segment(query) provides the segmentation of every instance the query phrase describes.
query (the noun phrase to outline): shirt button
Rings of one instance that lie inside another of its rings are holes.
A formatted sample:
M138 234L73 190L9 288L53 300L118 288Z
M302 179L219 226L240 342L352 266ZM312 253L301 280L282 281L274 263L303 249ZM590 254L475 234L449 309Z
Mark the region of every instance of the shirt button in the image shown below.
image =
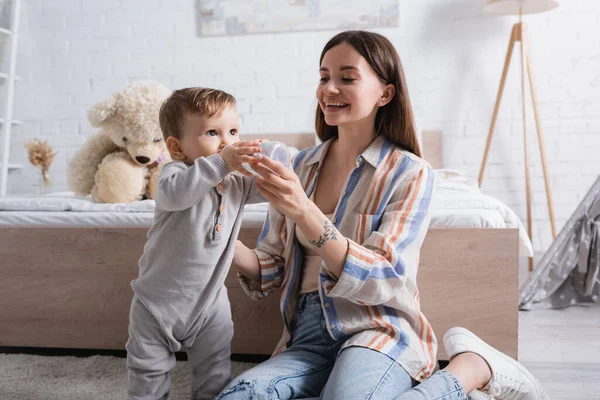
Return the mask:
M325 303L325 308L329 308L330 307L329 303Z
M333 324L331 324L330 327L330 329L333 329L331 330L335 329L335 325Z
M223 184L219 183L217 187L218 190L221 191L222 191L224 187Z
M224 211L225 209L225 205L223 205L225 204L221 205L219 209L220 211Z
M221 230L221 225L219 224L217 224L215 228L217 232L220 232Z

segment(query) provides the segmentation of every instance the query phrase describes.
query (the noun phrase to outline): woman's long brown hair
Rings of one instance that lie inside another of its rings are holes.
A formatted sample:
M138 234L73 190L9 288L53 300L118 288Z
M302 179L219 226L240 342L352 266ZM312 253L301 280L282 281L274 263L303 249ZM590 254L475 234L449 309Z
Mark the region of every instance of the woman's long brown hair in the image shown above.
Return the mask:
M367 61L384 84L392 84L395 88L395 93L391 101L377 111L375 122L376 134L385 136L388 140L420 157L421 151L417 138L414 117L408 93L405 76L398 53L390 41L380 34L364 31L345 31L334 36L325 46L320 57L320 64L328 50L342 43L347 43L357 50L360 55ZM316 133L322 142L338 136L338 126L327 126L322 109L317 105L316 116Z

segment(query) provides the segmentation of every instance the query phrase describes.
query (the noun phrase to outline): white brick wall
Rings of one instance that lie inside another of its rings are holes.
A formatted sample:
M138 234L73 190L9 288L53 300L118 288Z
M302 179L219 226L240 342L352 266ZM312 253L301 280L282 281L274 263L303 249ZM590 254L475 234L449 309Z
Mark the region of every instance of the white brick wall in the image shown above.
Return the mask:
M68 160L93 130L87 121L86 112L91 105L134 80L148 78L158 80L172 88L195 85L220 87L237 95L245 132L299 132L312 130L319 52L334 32L307 32L204 38L196 36L195 1L191 0L24 0L18 69L25 81L17 85L15 116L25 121L24 126L15 128L11 155L13 161L27 163L21 142L33 137L47 138L59 153L51 171L55 191L66 189L65 174ZM483 15L483 0L401 0L401 28L381 30L398 48L405 67L415 111L423 127L443 129L445 165L477 176L511 29L516 18ZM565 222L600 171L600 2L593 0L563 1L559 9L543 14L526 16L532 43L532 58L539 98L558 227ZM509 204L525 222L525 208L518 46L513 58L482 189ZM540 252L551 242L544 188L532 110L528 102L532 169L534 246ZM24 170L11 173L9 193L36 193L37 171L28 165Z

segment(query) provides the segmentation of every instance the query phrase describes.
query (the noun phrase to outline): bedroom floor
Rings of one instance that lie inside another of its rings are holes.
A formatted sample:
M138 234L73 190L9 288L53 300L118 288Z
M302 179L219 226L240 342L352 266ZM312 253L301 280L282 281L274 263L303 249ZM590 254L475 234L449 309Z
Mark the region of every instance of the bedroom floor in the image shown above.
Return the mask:
M572 307L560 310L545 310L523 311L519 312L519 359L540 381L552 400L600 400L600 305ZM529 274L526 259L521 259L519 281L522 286Z
M589 307L573 307L562 310L537 310L520 312L519 321L519 359L539 380L552 400L598 400L600 395L600 305Z

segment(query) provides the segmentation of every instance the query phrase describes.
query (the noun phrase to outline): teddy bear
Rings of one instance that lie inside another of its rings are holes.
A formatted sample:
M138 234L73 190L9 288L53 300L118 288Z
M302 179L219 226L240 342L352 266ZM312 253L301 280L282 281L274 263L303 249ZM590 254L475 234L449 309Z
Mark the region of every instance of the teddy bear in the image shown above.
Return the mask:
M159 111L163 101L172 93L166 87L156 82L148 81L134 83L116 93L111 97L93 106L87 115L92 126L99 128L98 132L90 137L72 158L69 162L67 177L69 187L79 196L91 195L96 202L105 203L125 203L145 199L153 199L161 166L171 159L165 145L159 122Z

